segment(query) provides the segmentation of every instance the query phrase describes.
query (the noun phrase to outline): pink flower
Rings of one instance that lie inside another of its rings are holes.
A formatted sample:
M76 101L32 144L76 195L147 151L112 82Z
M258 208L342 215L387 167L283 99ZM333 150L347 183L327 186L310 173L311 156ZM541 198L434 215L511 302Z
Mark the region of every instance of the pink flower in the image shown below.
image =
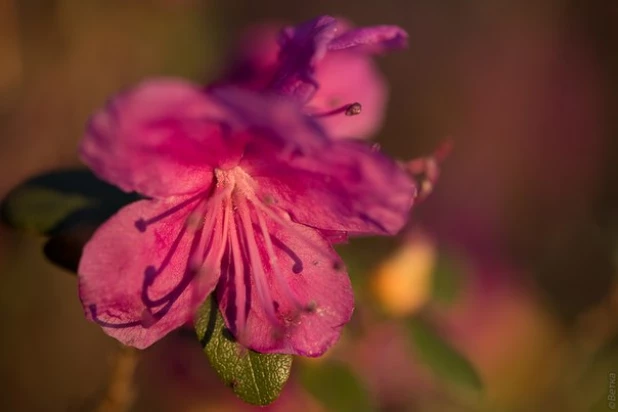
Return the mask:
M331 136L338 138L366 138L374 134L381 125L387 96L386 84L370 56L390 49L405 47L407 39L406 31L396 26L379 26L356 29L349 29L346 23L328 16L322 16L294 27L284 28L277 37L275 29L268 27L259 27L249 31L223 83L231 83L259 91L268 91L293 97L303 104L307 113L315 116Z
M296 102L234 89L219 88L210 93L180 80L160 79L146 82L117 96L93 116L81 145L81 156L99 177L127 191L136 191L149 198L128 205L100 227L84 249L78 271L81 298L87 317L125 344L144 348L191 320L197 307L213 290L230 331L244 345L256 351L318 356L335 342L353 310L353 297L349 279L331 243L345 238L349 234L395 234L404 225L416 190L406 172L396 162L358 141L329 139L309 116L303 115Z

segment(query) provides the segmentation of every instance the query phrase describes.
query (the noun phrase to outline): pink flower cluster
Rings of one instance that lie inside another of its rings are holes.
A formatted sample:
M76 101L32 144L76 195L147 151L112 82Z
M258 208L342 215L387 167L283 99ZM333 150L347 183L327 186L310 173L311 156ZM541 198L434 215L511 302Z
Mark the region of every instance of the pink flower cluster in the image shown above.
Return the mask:
M327 15L282 31L277 42L261 48L264 54L240 57L222 80L205 87L176 79L151 79L117 95L92 116L80 149L82 158L99 177L125 190L140 193L146 198L126 206L98 229L85 247L79 267L79 292L88 317L124 344L145 348L192 319L197 307L213 292L230 332L244 346L263 353L287 353L318 357L335 342L353 312L353 296L348 273L331 245L357 235L394 235L405 225L416 194L416 186L400 164L357 138L369 136L379 125L385 99L384 85L371 60L371 54L405 45L406 33L398 27L386 26L352 29Z

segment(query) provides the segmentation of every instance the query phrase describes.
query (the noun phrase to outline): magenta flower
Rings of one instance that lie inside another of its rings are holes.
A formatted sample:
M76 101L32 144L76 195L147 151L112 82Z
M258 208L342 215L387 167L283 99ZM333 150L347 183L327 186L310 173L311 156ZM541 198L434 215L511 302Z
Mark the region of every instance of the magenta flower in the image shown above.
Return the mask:
M381 125L387 96L386 84L371 58L372 54L379 53L390 49L405 47L407 40L407 32L396 26L379 26L356 29L349 29L346 23L328 16L323 16L294 27L284 28L277 37L275 29L267 27L260 27L249 31L223 84L235 84L258 91L269 91L293 97L303 104L307 113L315 116L331 136L338 138L366 138L374 134Z
M81 145L81 156L99 177L127 191L136 191L149 198L127 205L99 228L85 247L78 271L80 295L88 318L101 325L108 334L129 345L144 348L191 320L196 309L213 290L229 329L242 344L256 351L318 356L336 341L344 324L349 320L353 309L353 296L347 272L330 244L352 234L394 234L405 224L416 189L405 171L397 163L361 142L345 140L332 141L293 101L223 87L210 93L180 80L162 79L146 82L113 98L106 107L94 114Z

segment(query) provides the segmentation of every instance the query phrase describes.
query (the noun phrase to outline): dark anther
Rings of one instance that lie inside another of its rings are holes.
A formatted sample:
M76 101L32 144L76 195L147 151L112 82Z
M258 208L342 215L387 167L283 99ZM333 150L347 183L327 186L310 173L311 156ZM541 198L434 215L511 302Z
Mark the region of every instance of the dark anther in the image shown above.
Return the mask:
M349 105L346 110L345 113L346 116L355 116L360 114L362 110L362 107L360 103L356 102L354 103Z
M317 304L315 301L311 301L304 307L305 312L310 313L315 313L317 308Z
M338 271L343 270L344 267L342 262L340 261L334 261L332 266L335 271Z
M151 286L154 281L156 276L158 275L157 270L154 266L150 265L148 266L147 266L144 272L145 278L145 282L144 282L147 286Z
M135 221L135 227L142 233L146 231L147 227L147 222L143 219L141 218Z
M276 204L276 200L273 196L269 195L266 195L263 200L264 204L268 206Z
M298 274L302 272L303 270L303 266L301 261L295 261L295 262L292 267L292 270L294 274Z

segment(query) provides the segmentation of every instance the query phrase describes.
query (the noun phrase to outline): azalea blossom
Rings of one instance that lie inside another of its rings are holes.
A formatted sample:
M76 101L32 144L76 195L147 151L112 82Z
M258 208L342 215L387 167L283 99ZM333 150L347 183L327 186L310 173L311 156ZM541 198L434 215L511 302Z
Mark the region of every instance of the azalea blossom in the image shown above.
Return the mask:
M128 205L101 226L86 245L78 268L80 295L87 316L124 344L145 348L175 329L191 321L198 306L213 292L230 331L242 345L259 352L319 356L338 339L342 326L349 320L353 310L353 294L345 268L331 245L351 235L395 234L404 226L417 189L403 167L374 148L359 141L330 139L310 116L305 115L296 100L222 87L207 92L201 87L176 79L157 79L143 83L112 98L107 105L93 115L81 144L81 157L99 177L123 189L140 193L146 198Z
M381 125L386 105L387 85L372 59L373 54L404 47L407 42L407 33L398 26L386 25L351 29L346 22L329 16L322 16L293 27L287 27L280 31L270 26L262 26L251 29L241 43L233 62L221 84L233 84L254 90L270 92L293 97L305 106L305 112L315 117L331 136L338 138L367 138L374 134Z

